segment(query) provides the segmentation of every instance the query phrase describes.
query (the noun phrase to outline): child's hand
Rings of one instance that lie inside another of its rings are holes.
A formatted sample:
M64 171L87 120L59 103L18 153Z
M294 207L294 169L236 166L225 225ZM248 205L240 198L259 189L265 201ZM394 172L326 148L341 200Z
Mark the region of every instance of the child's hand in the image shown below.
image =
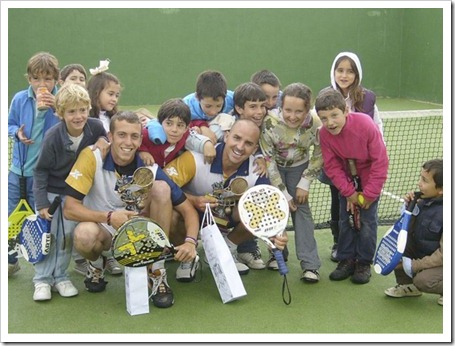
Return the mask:
M215 144L217 143L217 139L215 133L207 127L206 126L202 126L201 128L200 126L201 134L209 138L213 144Z
M196 133L201 134L201 130L200 127L196 126L192 126L194 127L191 127L191 130L195 131Z
M48 209L50 208L43 208L39 210L38 213L40 217L49 221L53 220L52 219L52 215L49 214Z
M407 206L413 199L414 199L415 195L414 191L411 191L405 194L407 195L404 196L404 200L405 200Z
M25 124L21 125L16 134L16 135L20 142L24 143L22 144L30 145L34 143L34 141L30 139L25 136L24 130Z
M286 245L287 245L288 241L287 233L285 232L284 231L282 235L278 235L276 236L271 238L271 240L278 249L282 251Z
M148 152L144 151L140 151L139 154L139 156L142 160L146 166L152 166L155 162L155 161L152 155Z
M206 141L206 144L205 142L203 152L204 156L204 162L207 163L211 164L213 161L216 155L216 151L214 145L211 141Z
M309 191L304 190L300 188L296 188L296 203L299 204L304 204L307 200L308 202L309 192Z
M257 158L256 158L254 162L256 165L253 172L254 173L258 174L261 177L265 176L268 177L267 165L266 162L265 158L261 157Z
M55 109L55 96L47 90L46 92L38 92L36 96L37 102L44 103L47 107Z
M92 151L95 151L96 149L100 149L102 158L104 160L110 149L110 144L105 138L101 137L100 137L94 145L93 144Z
M294 200L292 199L288 201L289 207L291 209L289 210L293 212L297 210L297 206L295 204Z

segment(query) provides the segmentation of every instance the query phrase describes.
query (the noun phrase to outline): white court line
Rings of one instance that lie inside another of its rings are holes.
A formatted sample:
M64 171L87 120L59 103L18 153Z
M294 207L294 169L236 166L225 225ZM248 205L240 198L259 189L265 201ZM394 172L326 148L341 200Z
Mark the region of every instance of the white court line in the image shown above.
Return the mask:
M404 202L404 199L403 198L396 195L390 192L383 190L381 192L382 194L391 198L402 203Z

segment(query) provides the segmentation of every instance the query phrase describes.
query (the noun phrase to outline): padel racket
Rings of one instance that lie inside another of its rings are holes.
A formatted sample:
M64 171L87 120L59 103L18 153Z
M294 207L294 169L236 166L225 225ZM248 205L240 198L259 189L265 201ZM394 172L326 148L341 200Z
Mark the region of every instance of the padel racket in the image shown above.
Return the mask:
M32 215L27 217L22 225L22 229L18 236L20 249L23 256L27 261L33 264L37 263L43 260L44 258L49 252L51 244L51 236L50 231L51 221L48 220L41 217L37 214ZM61 198L57 195L48 210L49 215L53 215L61 203Z
M15 208L8 218L8 239L10 240L15 244L11 244L13 249L15 247L16 239L22 228L22 224L27 217L34 214L33 210L28 203L26 197L26 177L20 175L19 180L20 196L20 200Z
M174 247L170 243L163 229L155 222L149 218L141 217L133 217L120 226L113 236L112 247L112 253L114 258L122 265L130 267L136 267L145 266L165 258L165 255L170 252L175 253Z
M284 277L282 293L284 304L290 304L291 300L290 292L287 283L286 274L289 272L282 253L269 238L281 234L285 229L288 221L289 213L289 205L283 193L276 187L269 185L257 185L247 190L242 196L239 201L238 208L240 219L248 231L268 244L271 248L277 262L280 274ZM284 294L286 286L288 291L289 301L285 300Z
M379 274L386 275L393 271L393 270L401 260L406 245L409 226L412 216L412 212L418 199L422 193L420 192L415 192L415 196L413 200L409 202L409 204L399 219L385 234L382 238L378 246L373 263L375 272Z
M360 178L357 173L356 164L354 159L348 159L348 163L350 172L352 177L352 179L355 189L358 193L358 203L362 206L364 202L364 198L361 193L362 191L362 187ZM360 219L360 207L357 203L354 206L354 212L350 214L352 227L357 231L360 231L361 226Z

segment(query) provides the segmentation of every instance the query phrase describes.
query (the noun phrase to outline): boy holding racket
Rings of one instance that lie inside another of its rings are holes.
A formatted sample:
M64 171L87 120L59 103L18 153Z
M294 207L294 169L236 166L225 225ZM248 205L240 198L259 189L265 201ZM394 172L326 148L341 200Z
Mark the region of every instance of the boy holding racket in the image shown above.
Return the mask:
M344 97L339 91L331 89L319 93L315 103L315 108L322 123L322 127L320 131L320 142L325 171L328 177L340 192L340 232L338 242L337 259L340 261L335 271L330 274L329 278L336 281L345 279L351 276L351 282L359 284L365 284L369 282L371 275L371 268L376 248L378 219L377 210L379 197L387 176L388 164L388 158L386 148L380 131L375 123L368 115L361 113L349 113ZM353 183L348 163L349 158L355 160L358 175L361 181L363 190L361 195L357 192ZM350 225L350 212L354 212L355 207L360 206L360 232Z
M73 166L66 182L64 213L66 218L79 222L74 231L74 247L88 262L88 272L84 282L87 290L91 292L102 292L107 284L103 277L107 259L101 253L110 249L115 231L132 216L137 215L137 212L125 210L126 204L121 198L116 188L126 179L131 178L137 168L145 166L137 152L142 140L142 125L137 115L130 111L120 111L112 117L108 135L111 144L109 154L103 159L99 150L94 151L89 147L84 149ZM148 194L142 213L156 221L171 239L174 234L169 234L173 207L184 217L188 241L177 243L175 258L178 261L192 262L196 255L196 241L199 230L199 222L197 213L180 188L172 182L160 168L156 166L155 180ZM150 298L156 307L166 308L174 304L174 295L167 282L167 275L163 260L153 263L149 270L149 276L152 293Z
M79 153L87 146L95 144L107 151L109 146L106 139L106 133L102 124L98 119L89 118L90 100L88 93L84 87L76 84L67 84L62 87L55 96L56 112L61 122L49 130L45 135L38 160L34 172L33 192L35 197L36 209L41 217L52 222L50 232L53 238L48 255L41 261L34 265L35 274L33 280L36 289L32 298L36 301L51 300L51 285L55 288L63 298L77 295L78 291L69 279L67 269L71 259L73 223L66 220L59 208L53 217L49 215L49 207L53 199L57 196L64 198L65 180Z
M419 189L422 194L413 213L413 217L401 263L394 269L397 285L385 290L385 295L396 298L421 296L422 292L435 294L439 294L438 304L443 306L443 162L440 158L425 162L422 167L418 184ZM405 197L406 204L414 198L414 192L408 192Z
M11 102L8 119L8 136L14 140L11 165L8 175L8 216L12 213L20 199L20 178L25 176L26 186L26 199L33 210L35 203L32 191L33 181L33 171L37 161L44 135L51 127L60 121L54 114L54 100L57 89L57 83L59 79L59 70L57 58L49 53L45 52L39 52L30 58L27 65L27 72L28 88L16 93ZM16 252L9 248L8 261L8 274L11 275L20 269ZM38 99L48 108L37 108ZM38 89L47 91L38 93Z

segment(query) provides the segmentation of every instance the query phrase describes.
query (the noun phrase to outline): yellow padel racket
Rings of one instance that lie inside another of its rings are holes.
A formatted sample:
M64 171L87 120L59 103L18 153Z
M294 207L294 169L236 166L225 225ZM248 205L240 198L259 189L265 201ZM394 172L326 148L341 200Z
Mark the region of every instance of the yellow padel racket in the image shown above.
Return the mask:
M22 176L19 179L20 196L20 200L15 208L8 218L8 239L14 242L13 248L15 244L17 236L22 229L22 225L25 220L28 216L34 215L34 211L30 206L26 199L26 177Z
M147 265L163 259L165 254L169 252L175 253L174 247L170 243L163 229L154 221L148 218L142 217L133 217L120 226L114 235L112 244L112 249L113 257L122 265L130 267L138 267Z

